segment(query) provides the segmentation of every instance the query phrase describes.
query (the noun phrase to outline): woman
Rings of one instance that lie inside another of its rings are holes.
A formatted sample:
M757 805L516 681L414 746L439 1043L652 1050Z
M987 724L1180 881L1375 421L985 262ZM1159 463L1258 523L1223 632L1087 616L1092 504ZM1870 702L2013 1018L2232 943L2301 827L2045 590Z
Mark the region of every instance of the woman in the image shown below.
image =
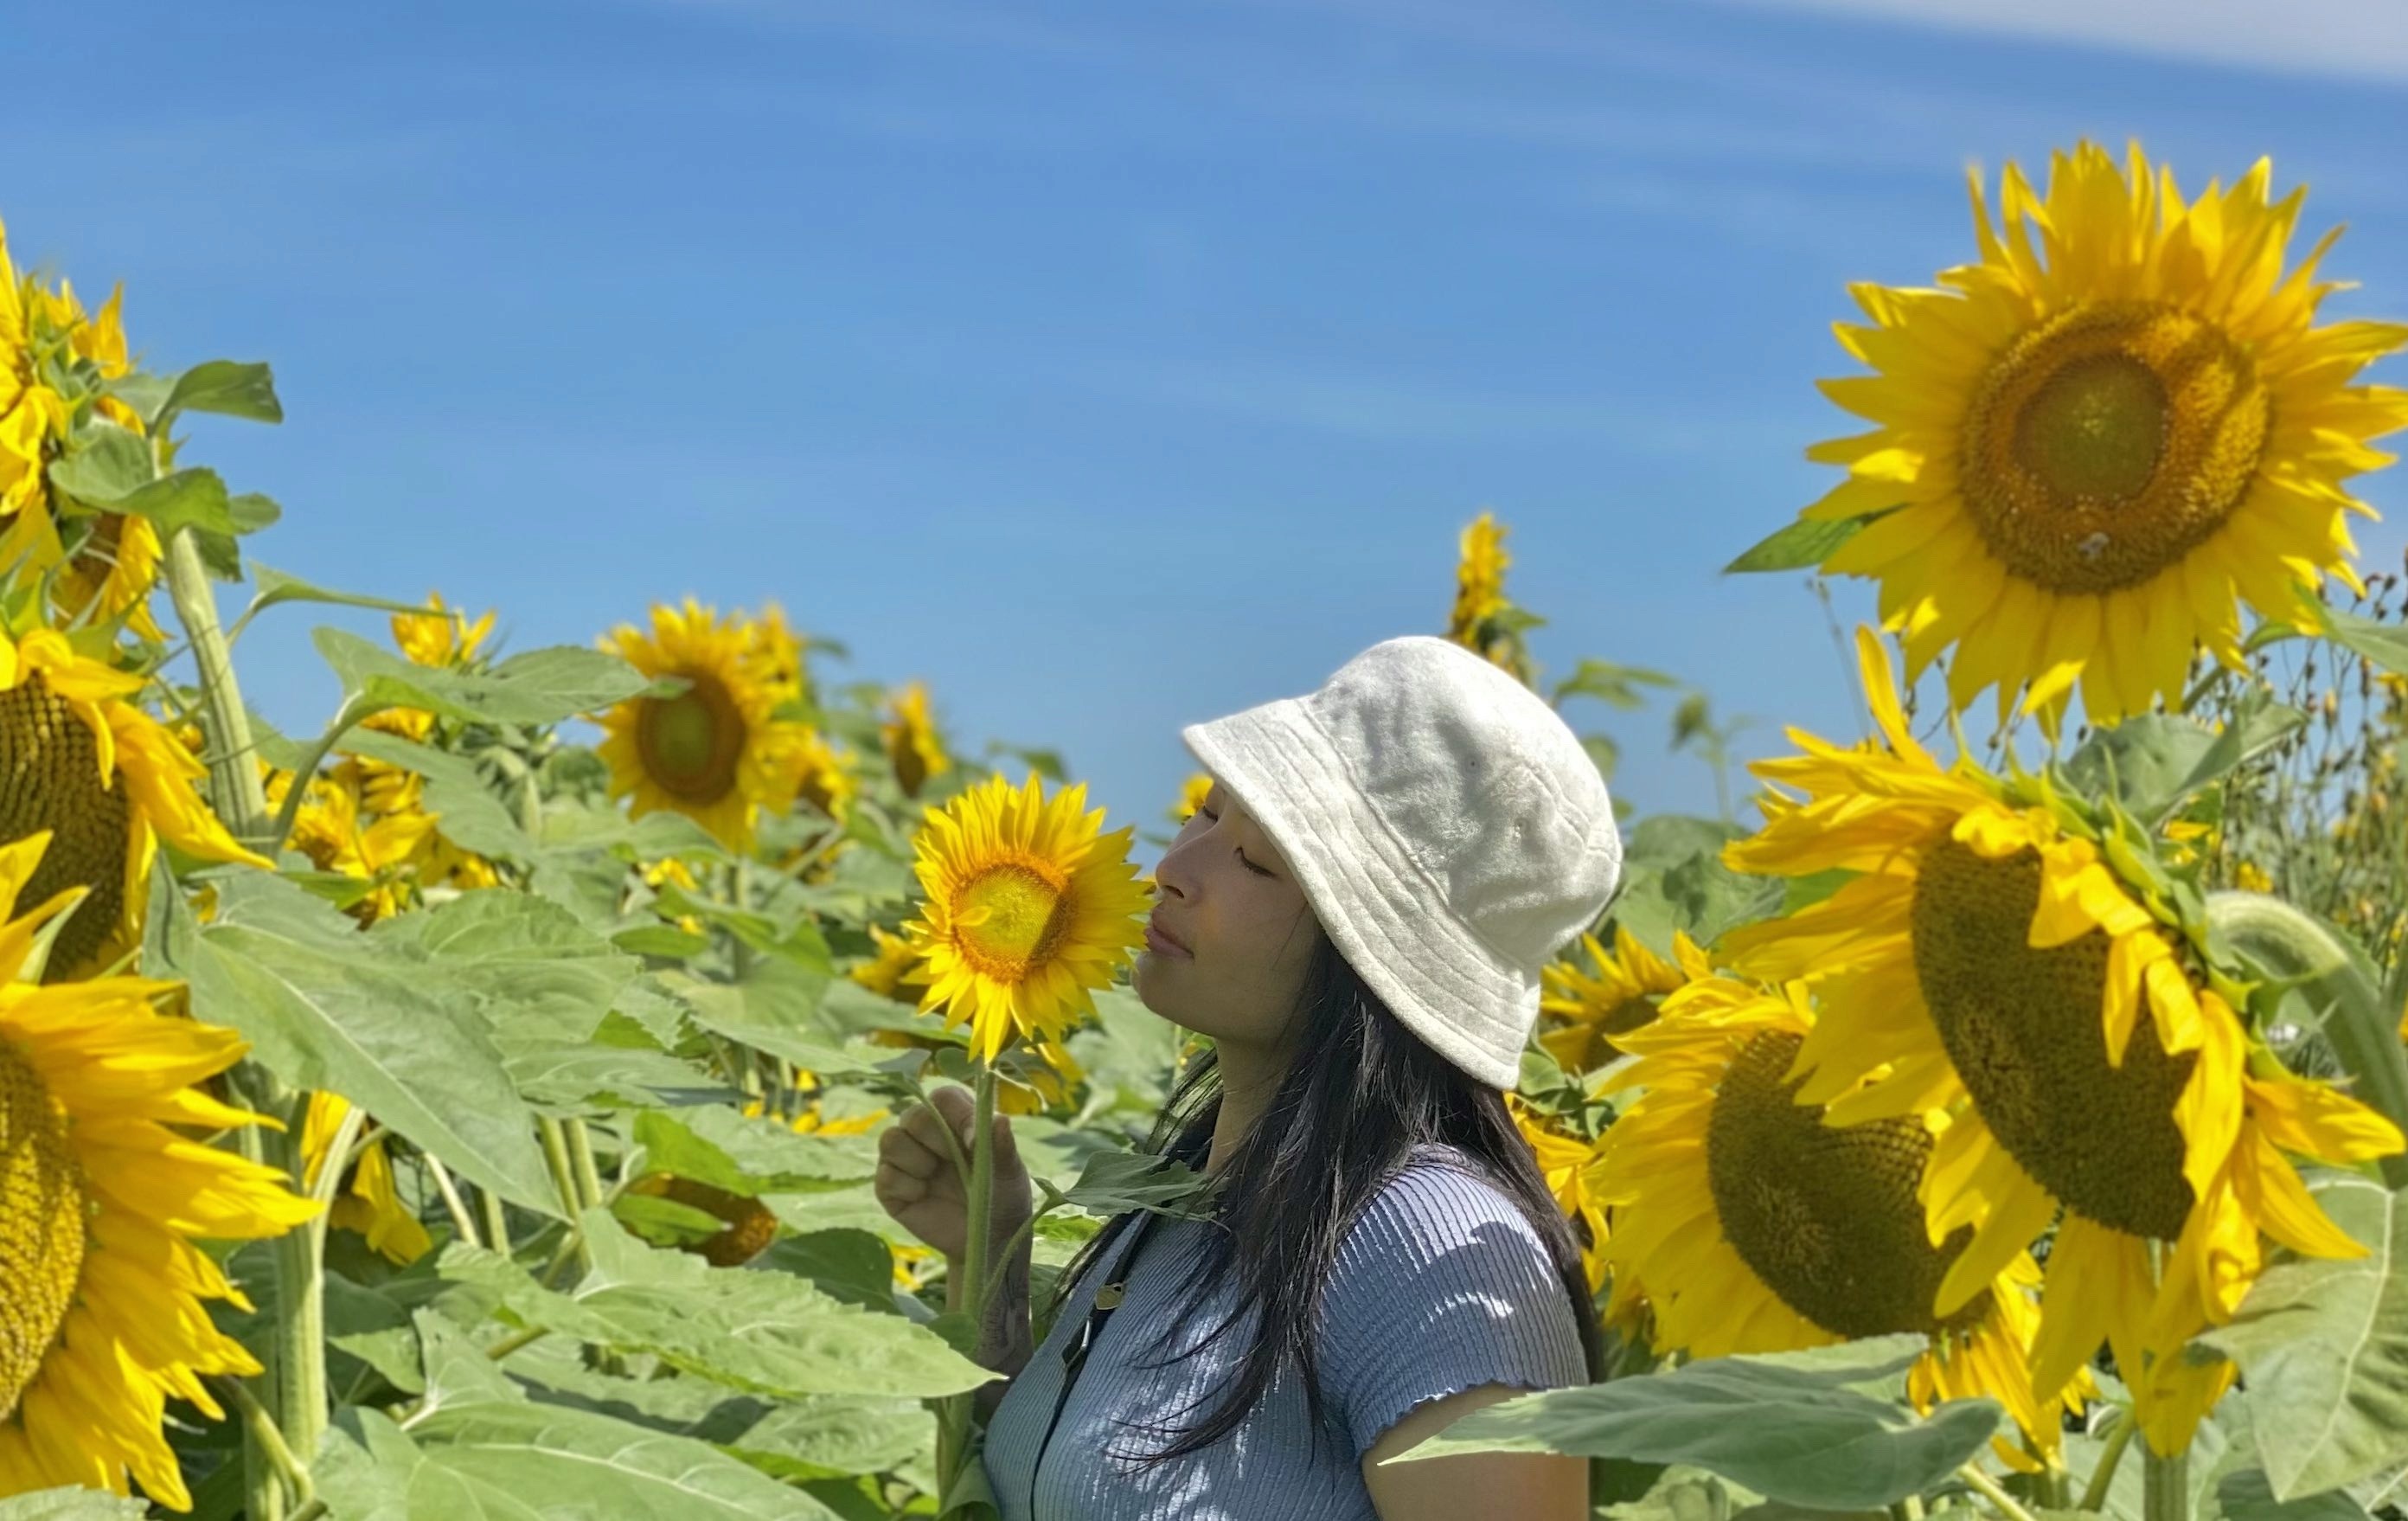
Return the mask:
M1586 1521L1586 1464L1549 1455L1473 1455L1379 1466L1465 1413L1527 1389L1592 1382L1598 1339L1576 1242L1502 1103L1537 1014L1541 966L1600 913L1619 874L1620 844L1604 784L1584 751L1553 710L1512 678L1446 640L1415 636L1373 645L1308 696L1272 702L1182 731L1214 782L1155 869L1158 896L1133 982L1150 1010L1214 1041L1171 1095L1149 1145L1208 1174L1211 1206L1199 1218L1122 1215L1098 1233L1060 1278L1051 1332L1033 1348L1025 1247L982 1339L980 1361L1010 1380L984 1393L987 1471L1007 1521ZM882 1136L876 1191L896 1221L957 1263L966 1244L966 1205L939 1125L968 1140L971 1108L960 1089L943 1089ZM994 1241L999 1247L1029 1215L1031 1188L999 1115ZM1066 1393L1065 1348L1088 1348Z

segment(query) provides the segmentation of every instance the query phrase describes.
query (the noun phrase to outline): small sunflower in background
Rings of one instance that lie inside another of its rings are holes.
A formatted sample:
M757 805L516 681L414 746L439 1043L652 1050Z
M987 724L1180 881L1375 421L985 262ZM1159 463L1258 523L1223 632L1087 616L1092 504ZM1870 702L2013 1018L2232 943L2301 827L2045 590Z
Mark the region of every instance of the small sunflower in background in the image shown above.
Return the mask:
M345 876L366 885L349 911L365 926L402 912L410 906L418 868L434 835L435 817L412 806L400 812L380 815L363 806L356 775L345 775L311 777L304 800L296 811L288 844L307 856L319 870ZM294 780L288 773L275 773L265 788L271 807L280 809Z
M1104 809L1085 812L1085 784L1065 787L1048 799L1034 770L1019 789L998 774L924 811L924 824L914 839L915 872L924 896L920 917L902 926L924 959L926 986L919 1007L943 1010L947 1023L970 1022L974 1055L990 1064L1013 1039L1057 1042L1077 1015L1093 1013L1092 989L1106 987L1144 940L1140 919L1151 900L1127 856L1132 828L1101 833Z
M1594 973L1569 955L1541 969L1541 1026L1539 1041L1567 1072L1583 1073L1600 1068L1623 1051L1618 1038L1651 1022L1663 997L1713 973L1708 954L1683 930L1674 930L1674 961L1667 962L1623 926L1615 926L1613 950L1610 953L1594 934L1584 935L1580 941Z
M1584 1225L1587 1236L1583 1247L1584 1264L1592 1296L1603 1289L1610 1274L1604 1250L1611 1227L1602 1192L1606 1185L1602 1139L1587 1141L1560 1129L1516 1094L1509 1091L1505 1099L1517 1129L1530 1146L1542 1177L1566 1216Z
M1169 811L1172 822L1182 825L1202 809L1210 795L1214 781L1209 772L1197 771L1187 777L1182 785L1180 796Z
M400 1199L390 1156L380 1137L360 1149L348 1184L335 1199L329 1217L330 1226L363 1235L370 1247L399 1267L410 1264L433 1249L433 1239L415 1212ZM315 1189L337 1130L352 1107L338 1095L322 1089L309 1095L303 1130L304 1187Z
M750 660L754 676L772 693L775 701L812 703L816 700L807 663L808 639L792 628L781 605L773 601L764 605L759 614L749 621Z
M924 683L914 680L892 694L887 719L882 724L882 736L896 780L907 796L916 797L929 780L951 769L953 763L937 730L930 708L929 695Z
M2088 719L2100 725L2182 696L2196 644L2242 669L2240 601L2266 618L2315 627L2326 574L2359 590L2347 516L2373 514L2344 488L2348 478L2389 461L2367 440L2408 424L2408 392L2354 383L2366 365L2408 344L2408 326L2357 321L2314 326L2318 303L2338 285L2315 279L2330 234L2287 272L2282 265L2303 193L2272 200L2268 163L2186 201L2169 171L2131 147L2127 168L2089 143L2053 157L2045 194L2036 194L2013 164L2003 173L1995 231L1978 176L1972 187L1979 262L1942 272L1940 290L1854 286L1870 325L1839 325L1841 344L1875 373L1823 382L1828 396L1876 426L1810 449L1811 459L1845 467L1849 478L1802 513L1806 521L1863 525L1823 560L1822 569L1878 580L1881 614L1904 640L1910 680L1948 647L1947 691L1958 709L1995 687L2002 721L2021 692L2024 710L2057 713L2078 683Z
M1504 543L1508 529L1484 510L1460 535L1455 595L1444 637L1469 649L1529 685L1535 682L1536 669L1523 639L1523 631L1541 621L1511 602L1504 590L1505 574L1512 562Z
M924 985L919 975L922 953L910 938L890 931L874 923L867 926L876 954L848 970L849 979L880 996L917 1006Z
M288 1191L280 1173L194 1136L258 1123L258 1117L212 1099L197 1085L234 1065L246 1047L234 1033L159 1012L155 1005L181 985L116 976L40 986L22 980L44 926L89 893L73 888L27 910L50 839L46 832L0 846L0 1260L8 1274L0 1300L0 1497L67 1485L127 1494L135 1483L156 1503L182 1512L193 1504L163 1429L169 1397L223 1419L202 1376L262 1371L241 1344L213 1328L204 1300L251 1307L197 1241L271 1238L316 1216L319 1206Z
M1732 930L1718 949L1736 971L1770 982L1812 979L1822 1013L1794 1056L1799 1103L1828 1105L1835 1124L1945 1113L1920 1184L1931 1234L1971 1233L1938 1287L1937 1313L1956 1315L2055 1223L2032 1371L2042 1399L2068 1388L2102 1342L2112 1347L2153 1449L2176 1454L2235 1374L2229 1361L2189 1362L2184 1344L2230 1315L2264 1264L2263 1237L2312 1257L2362 1256L2305 1189L2290 1155L2346 1165L2399 1151L2402 1139L2390 1122L2325 1084L2290 1077L2234 1012L2231 984L2194 969L2186 941L2150 909L2155 889L2134 881L2046 798L2026 802L1965 759L1945 770L1908 733L1885 651L1869 630L1858 633L1862 676L1883 742L1847 751L1791 729L1803 755L1756 763L1757 775L1805 796L1766 795L1766 826L1724 853L1733 869L1776 877L1856 872L1828 897L1780 919Z
M452 668L476 660L492 631L496 614L492 609L471 624L461 610L449 608L439 591L430 591L424 613L394 613L389 622L397 649L411 662L428 667Z
M2058 1445L2058 1404L2034 1389L2027 1361L2038 1317L2028 1297L2040 1271L2021 1251L1994 1265L1957 1303L1935 1310L1939 1287L1963 1257L1973 1232L1959 1227L1934 1240L1917 1193L1942 1116L1911 1111L1842 1124L1820 1104L1802 1103L1790 1070L1816 1019L1801 985L1770 993L1730 978L1712 977L1670 995L1657 1018L1626 1037L1638 1060L1612 1080L1614 1088L1644 1090L1603 1135L1595 1192L1614 1211L1614 1231L1602 1247L1615 1286L1608 1313L1619 1315L1642 1293L1653 1313L1656 1345L1699 1357L1795 1351L1870 1336L1913 1332L1929 1338L1931 1350L1910 1371L1909 1392L1922 1409L1947 1399L1992 1397L2014 1417L2030 1451L2043 1456ZM2001 1456L2027 1468L2034 1458L2001 1445Z
M650 634L624 624L605 642L647 676L679 678L687 685L669 696L635 696L609 709L600 719L607 735L599 752L609 768L612 796L631 798L631 817L666 810L690 816L733 851L749 850L761 809L783 809L791 800L792 774L783 754L796 726L773 720L776 695L760 678L753 663L753 635L742 620L725 619L688 599L681 609L658 604L652 610Z
M43 835L51 840L25 891L37 901L75 885L90 889L90 897L62 929L50 955L49 977L77 976L120 958L136 944L158 839L164 839L196 857L269 868L271 863L236 841L202 799L194 785L206 770L186 747L136 703L146 680L79 653L65 635L36 628L15 639L0 631L0 844Z

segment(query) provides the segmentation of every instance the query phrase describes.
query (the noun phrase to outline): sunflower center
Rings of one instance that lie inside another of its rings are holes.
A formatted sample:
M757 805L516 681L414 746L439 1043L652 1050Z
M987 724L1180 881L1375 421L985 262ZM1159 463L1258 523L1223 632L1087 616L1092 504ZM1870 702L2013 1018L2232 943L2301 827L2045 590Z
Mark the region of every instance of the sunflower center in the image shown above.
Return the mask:
M1018 982L1030 969L1049 959L1068 928L1071 917L1068 880L1048 862L1026 859L993 864L966 882L955 896L953 915L964 954L982 972L1005 982Z
M692 685L674 697L646 699L637 722L637 740L648 776L659 787L682 801L706 804L726 796L735 786L746 736L745 719L724 684L715 676L703 672L684 672Z
M0 1040L0 1284L7 1287L0 1295L0 1423L8 1419L42 1366L72 1303L84 1258L87 1201L82 1175L70 1148L65 1120L37 1073L13 1045Z
M37 671L0 695L0 842L12 842L47 828L53 838L20 896L21 904L36 907L62 890L79 885L92 889L88 897L61 927L47 963L53 977L79 968L103 946L122 918L130 818L122 771L104 785L93 733Z
M1785 1031L1761 1031L1742 1049L1721 1079L1708 1127L1708 1176L1722 1230L1748 1267L1794 1311L1842 1338L1965 1328L1988 1313L1988 1294L1978 1295L1943 1323L1931 1311L1945 1270L1971 1235L1962 1227L1941 1248L1930 1244L1916 1188L1931 1142L1924 1125L1911 1118L1885 1119L1842 1128L1825 1126L1822 1107L1794 1102L1798 1083L1784 1079L1803 1038Z
M1969 510L1985 542L2016 574L2059 595L2102 594L2146 581L2215 533L2239 506L2257 472L2271 424L2268 395L2248 354L2218 325L2159 302L2122 301L2079 305L2018 338L1982 378L1962 426L1960 472Z
M2140 1236L2177 1240L2194 1200L2182 1170L2185 1144L2173 1106L2197 1057L2166 1054L2148 1017L2140 1018L2120 1068L2109 1065L2101 1020L2110 940L2101 930L2047 950L2025 943L2041 891L2042 862L2034 849L1994 861L1951 839L1927 853L1918 874L1912 920L1914 965L1921 990L1950 1059L1991 1132L2024 1170L2070 1208L2104 1226Z

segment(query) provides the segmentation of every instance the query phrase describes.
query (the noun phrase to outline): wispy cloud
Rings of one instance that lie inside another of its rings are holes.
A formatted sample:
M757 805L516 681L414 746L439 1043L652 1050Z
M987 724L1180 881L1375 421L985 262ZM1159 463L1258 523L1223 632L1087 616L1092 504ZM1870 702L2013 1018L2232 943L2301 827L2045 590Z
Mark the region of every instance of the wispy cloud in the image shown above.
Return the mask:
M2408 82L2408 14L2396 0L1721 0L1735 7L1827 12L1896 22L1911 25L2014 36L2200 62L2243 69Z

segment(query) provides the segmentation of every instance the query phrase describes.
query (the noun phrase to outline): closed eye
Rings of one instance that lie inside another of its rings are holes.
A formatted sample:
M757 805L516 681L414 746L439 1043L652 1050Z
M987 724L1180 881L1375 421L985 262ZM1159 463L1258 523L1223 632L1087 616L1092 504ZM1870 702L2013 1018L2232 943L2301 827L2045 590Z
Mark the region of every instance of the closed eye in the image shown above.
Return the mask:
M1273 871L1250 860L1245 855L1241 845L1232 848L1239 860L1248 870L1259 876L1269 878L1276 875ZM1216 824L1219 814L1198 806L1194 816L1202 817Z

